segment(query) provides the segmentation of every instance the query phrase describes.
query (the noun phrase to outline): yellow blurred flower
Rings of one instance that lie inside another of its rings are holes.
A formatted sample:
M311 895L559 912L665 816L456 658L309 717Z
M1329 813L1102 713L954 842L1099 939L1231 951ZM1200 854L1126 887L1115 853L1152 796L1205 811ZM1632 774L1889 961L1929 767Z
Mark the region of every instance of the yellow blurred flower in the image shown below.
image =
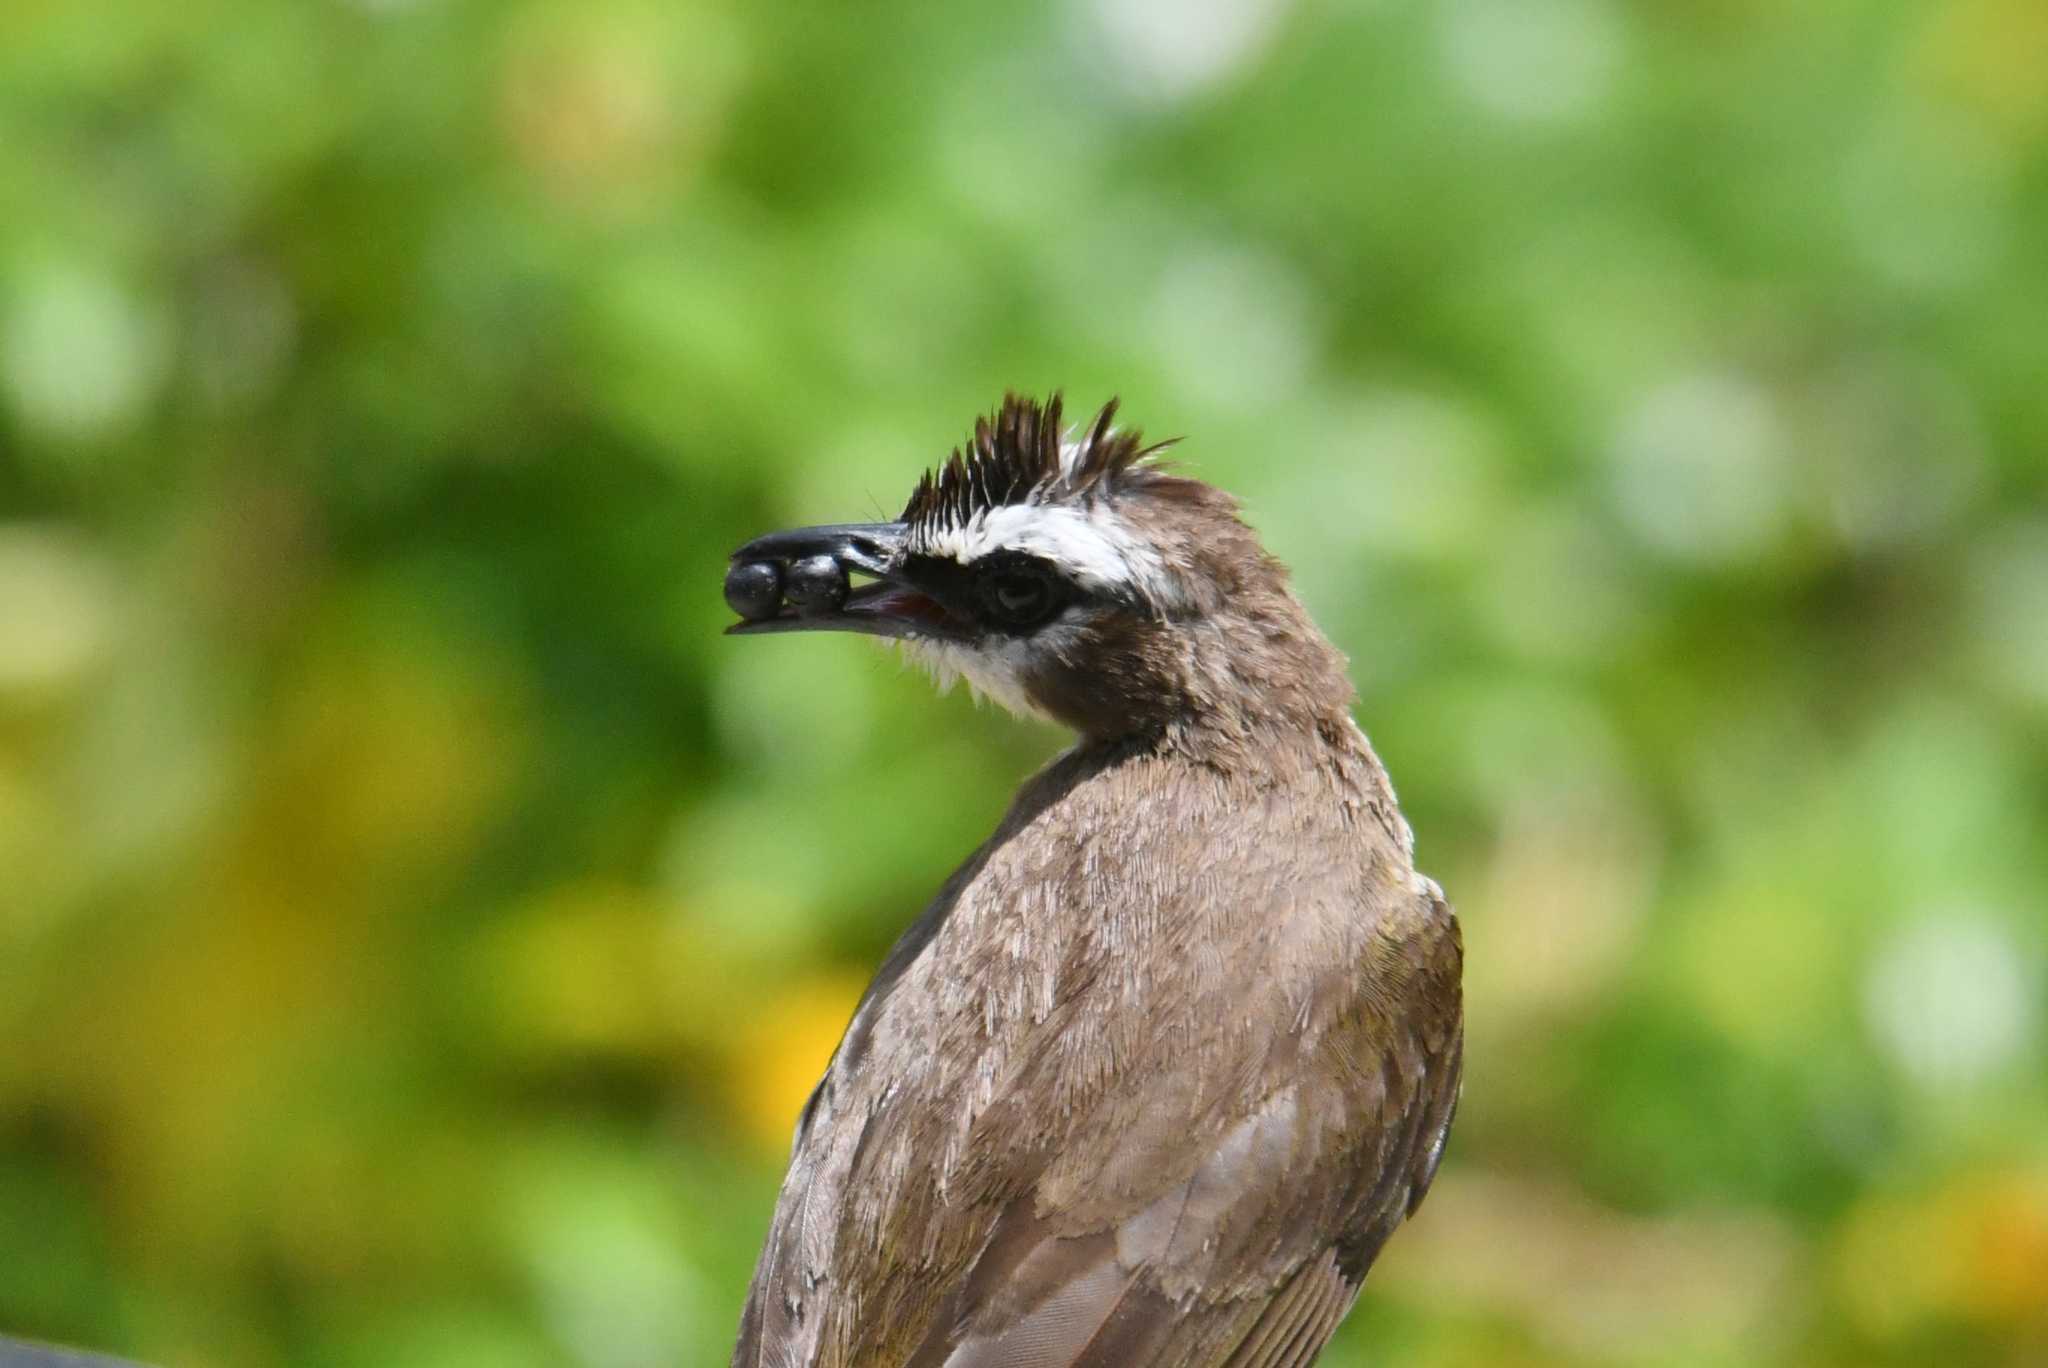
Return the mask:
M1854 1211L1838 1237L1832 1261L1836 1290L1853 1324L1872 1339L1896 1339L1940 1320L1965 1321L1993 1330L2031 1324L2048 1328L2048 1171L1975 1174L1924 1194L1870 1197Z
M786 1149L799 1112L826 1067L863 990L865 981L857 974L841 971L813 974L783 986L761 1005L753 1022L734 1047L729 1082L739 1119L764 1146L777 1150Z

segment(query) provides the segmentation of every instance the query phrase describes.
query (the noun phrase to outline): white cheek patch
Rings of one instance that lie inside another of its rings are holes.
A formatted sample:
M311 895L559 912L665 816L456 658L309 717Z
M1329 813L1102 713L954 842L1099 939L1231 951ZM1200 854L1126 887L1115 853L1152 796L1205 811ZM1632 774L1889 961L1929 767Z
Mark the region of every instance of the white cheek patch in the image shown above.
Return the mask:
M1015 551L1037 556L1058 565L1086 589L1111 592L1135 592L1148 602L1163 607L1180 604L1185 596L1154 550L1128 533L1102 504L1092 503L1083 507L1023 503L983 511L962 526L935 530L919 540L916 551L968 564L997 551Z
M1073 645L1079 631L1072 615L1080 610L1069 608L1066 617L1055 621L1030 638L988 640L977 646L915 637L898 641L908 657L929 671L942 693L958 680L965 680L977 698L988 698L1020 718L1056 721L1032 700L1023 680L1033 664L1061 654Z
M929 672L942 693L959 680L965 680L977 698L988 698L1020 718L1050 720L1032 701L1023 683L1023 642L1014 641L983 647L972 647L956 643L921 639L902 640L906 654Z

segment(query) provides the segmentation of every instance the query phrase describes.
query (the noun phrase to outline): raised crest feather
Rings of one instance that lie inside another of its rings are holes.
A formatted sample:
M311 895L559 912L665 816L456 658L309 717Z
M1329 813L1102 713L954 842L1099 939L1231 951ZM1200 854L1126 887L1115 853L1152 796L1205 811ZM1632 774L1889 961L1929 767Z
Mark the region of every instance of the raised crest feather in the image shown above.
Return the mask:
M970 442L954 451L939 469L924 474L900 518L923 533L965 526L978 515L1000 507L1036 501L1051 492L1067 498L1090 496L1172 442L1145 444L1139 431L1112 427L1119 400L1107 401L1079 436L1069 441L1062 429L1063 396L1057 391L1044 403L1010 392L994 415L977 418Z

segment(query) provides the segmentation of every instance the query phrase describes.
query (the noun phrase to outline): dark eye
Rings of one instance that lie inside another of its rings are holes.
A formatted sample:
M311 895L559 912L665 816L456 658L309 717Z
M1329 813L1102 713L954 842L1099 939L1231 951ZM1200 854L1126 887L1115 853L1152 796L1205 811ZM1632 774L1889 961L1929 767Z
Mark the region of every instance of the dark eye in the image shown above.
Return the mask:
M1043 622L1059 607L1062 599L1061 586L1049 573L1025 568L1003 568L987 571L977 582L978 595L984 615L996 624L1013 629L1027 628Z

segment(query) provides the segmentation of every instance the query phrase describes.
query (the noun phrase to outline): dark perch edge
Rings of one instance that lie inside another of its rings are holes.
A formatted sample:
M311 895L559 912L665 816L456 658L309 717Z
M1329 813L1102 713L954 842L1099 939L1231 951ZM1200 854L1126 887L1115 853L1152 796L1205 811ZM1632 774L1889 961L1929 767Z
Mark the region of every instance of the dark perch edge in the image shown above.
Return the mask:
M0 1336L0 1368L142 1368L133 1361L51 1345L33 1343Z

